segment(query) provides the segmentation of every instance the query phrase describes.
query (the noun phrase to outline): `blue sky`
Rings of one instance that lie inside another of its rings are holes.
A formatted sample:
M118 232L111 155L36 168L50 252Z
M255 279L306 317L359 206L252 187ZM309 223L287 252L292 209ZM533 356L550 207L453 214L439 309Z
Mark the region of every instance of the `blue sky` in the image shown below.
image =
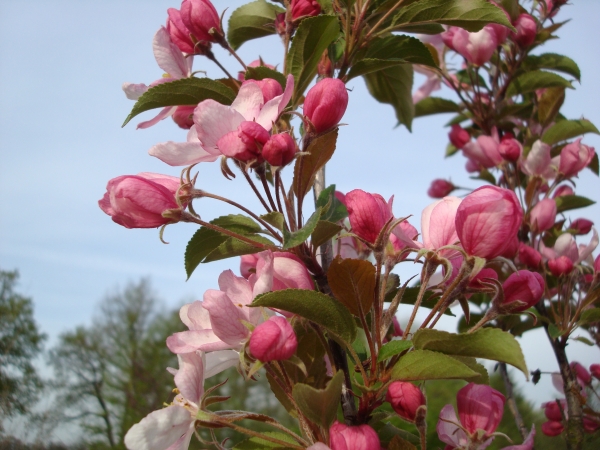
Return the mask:
M113 223L97 206L110 177L147 171L178 175L178 171L147 155L147 150L155 143L170 140L183 141L186 134L167 119L149 130L135 130L136 119L124 129L120 126L134 103L126 99L120 87L124 81L149 83L162 75L152 56L152 36L165 21L167 7L179 7L179 2L151 0L104 1L46 0L2 0L0 7L0 177L0 267L5 270L19 269L21 276L18 291L35 299L35 316L42 330L50 335L50 346L60 332L91 321L96 303L110 290L148 275L167 305L174 306L200 297L207 288L215 288L219 272L229 267L237 271L238 262L233 260L202 266L187 283L182 259L185 246L195 230L189 223L168 227L164 236L170 245L160 243L157 230L128 230ZM418 224L421 210L432 201L425 194L432 179L450 176L457 185L477 187L466 175L462 156L444 160L447 116L416 120L411 134L404 128L396 128L391 107L379 104L369 96L360 78L350 82L350 101L335 156L328 167L327 180L345 192L355 188L395 196L394 209L397 216L414 215ZM563 113L569 118L585 117L600 125L600 106L597 81L599 69L596 26L600 11L600 1L582 0L565 8L558 19L574 18L562 29L562 39L546 46L544 50L567 54L578 62L582 71L582 85L569 92ZM197 187L224 194L253 206L241 180L227 181L222 177L217 163L200 165ZM275 37L245 44L239 52L247 63L261 56L267 63L278 64L282 57L282 47ZM531 333L522 341L531 369L554 370L553 363L541 346L547 345L542 334ZM578 193L593 197L599 195L600 180L586 170L578 182ZM586 365L600 361L600 351L574 343L569 350ZM195 206L205 219L233 212L207 200ZM194 70L206 70L209 76L220 76L213 64L197 58ZM600 226L600 208L596 205L571 217L587 216ZM553 395L548 383L532 388L534 398L543 399ZM229 6L227 15L244 1L214 1L219 12ZM236 61L220 52L218 56L230 70L237 71ZM583 142L600 149L600 137L588 135Z

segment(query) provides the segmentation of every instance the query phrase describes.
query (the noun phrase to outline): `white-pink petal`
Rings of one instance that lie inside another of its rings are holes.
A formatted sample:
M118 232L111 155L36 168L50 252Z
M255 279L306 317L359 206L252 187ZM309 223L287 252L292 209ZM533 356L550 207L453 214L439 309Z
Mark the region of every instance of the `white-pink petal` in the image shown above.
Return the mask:
M189 411L181 406L173 405L166 408L152 412L129 430L124 438L124 443L129 450L161 450L170 449L175 450L174 444L178 444L177 449L184 449L188 447L193 431L194 422Z
M162 120L172 115L175 111L177 107L175 106L170 106L162 109L160 111L155 117L147 121L142 122L137 125L136 129L145 129L150 127L156 124Z
M249 330L243 325L242 320L248 321L248 316L242 305L238 303L234 304L224 292L215 290L207 290L204 295L204 307L209 310L213 332L224 342L228 344L235 349L241 348L241 342L247 338L249 334Z
M180 49L173 43L165 27L161 27L156 33L153 40L153 52L158 66L173 78L181 79L189 76L189 65Z
M141 83L137 84L126 82L122 83L122 89L129 100L137 100L150 88L145 84Z
M288 75L285 91L282 94L273 98L264 105L256 118L256 122L261 125L267 130L271 130L273 122L275 122L281 113L285 108L289 102L293 94L294 80L292 75Z
M204 147L198 139L195 127L192 127L188 133L188 142L181 143L170 141L158 144L154 146L149 150L149 154L156 157L167 164L173 166L182 166L189 165L201 162L212 162L219 158L221 154L216 148Z
M174 380L176 386L179 390L181 394L185 399L198 405L204 392L203 386L204 380L204 366L202 356L200 352L191 352L193 353L182 354L178 355L179 365L179 369L175 375Z
M205 353L204 357L205 361L204 374L204 378L207 379L227 369L227 368L235 366L239 361L239 353L233 350L224 350L220 351Z
M231 348L231 346L225 343L214 333L212 329L186 331L173 334L167 338L166 343L170 351L176 354L180 354L192 352L197 350L210 351L222 350Z
M196 130L197 137L205 148L211 148L216 149L218 140L228 133L237 130L238 126L245 120L244 116L231 107L219 103L210 99L199 103L194 112L194 120L195 126L191 128ZM257 88L262 96L262 92L257 86Z
M236 97L231 105L231 108L243 116L245 120L252 121L257 117L263 106L264 99L261 88L255 83L248 83L243 85L242 85Z

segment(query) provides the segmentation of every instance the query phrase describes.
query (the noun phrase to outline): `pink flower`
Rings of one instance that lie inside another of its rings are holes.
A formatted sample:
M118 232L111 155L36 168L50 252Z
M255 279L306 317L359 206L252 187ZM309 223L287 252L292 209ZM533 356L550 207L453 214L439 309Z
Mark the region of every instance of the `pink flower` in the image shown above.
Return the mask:
M330 446L332 450L373 450L380 449L381 445L378 435L370 426L365 424L357 426L348 426L335 420L329 431L330 437Z
M193 125L193 113L196 106L178 106L173 113L172 117L174 122L181 128L186 129L190 129Z
M346 204L348 211L352 232L369 243L374 243L385 225L389 220L393 218L392 208L393 196L387 203L381 195L368 193L359 189L356 189L346 194Z
M432 182L427 192L428 195L433 198L442 198L448 196L452 191L457 188L450 182L446 180L442 179L436 179L432 181Z
M588 234L591 230L594 224L591 220L580 218L575 220L569 225L569 229L574 230L577 235L583 235Z
M291 357L295 353L297 346L297 339L294 331L287 320L280 316L273 316L267 321L259 325L252 333L249 343L249 349L251 354L257 359L263 362L267 362L275 360L285 360Z
M225 106L213 100L205 100L196 107L194 114L194 125L188 134L187 142L183 143L168 142L155 145L148 153L173 166L183 166L203 162L213 162L223 154L237 155L241 158L252 157L256 156L257 148L253 142L253 138L266 142L273 123L287 105L292 95L294 82L291 74L288 78L284 93L265 103L262 90L256 83L248 83L241 87L236 98L231 106Z
M553 179L556 175L556 169L552 164L552 159L550 153L551 149L549 145L537 140L533 145L525 160L521 162L521 168L525 174L532 176L540 176L546 179Z
M183 22L181 18L181 12L174 8L170 8L167 10L168 16L166 29L169 34L172 41L181 51L190 55L196 53L195 43L190 36L190 31Z
M257 279L269 280L268 284L263 291L274 291L286 289L301 289L314 290L314 284L311 276L306 267L296 255L288 252L276 252L266 251L260 253L249 255L245 255L241 257L240 271L245 278L250 278L254 273Z
M573 261L566 256L561 256L557 258L548 261L548 266L550 271L554 276L559 277L571 273L574 267Z
M462 245L468 254L488 259L492 259L502 254L510 246L521 225L523 214L520 204L514 192L493 186L483 186L465 197L459 206L456 215L456 231Z
M304 114L312 124L316 133L321 133L330 129L337 125L343 116L346 110L348 102L348 94L344 84L341 80L333 78L325 78L320 81L307 92L304 104Z
M502 448L502 450L533 450L534 448L534 440L536 433L535 425L533 425L531 430L530 432L522 444L518 445L513 445L506 447Z
M559 236L555 242L554 247L550 248L544 246L542 241L540 244L540 250L543 256L549 260L556 260L564 256L571 261L572 264L578 264L587 259L592 253L598 245L599 239L597 231L592 227L593 234L589 244L578 246L573 236L569 233L564 233ZM565 265L566 261L559 264L561 266Z
M593 377L597 379L600 379L600 364L592 364L591 366L590 364L589 370Z
M529 267L535 269L539 268L542 260L542 256L538 251L531 247L523 243L519 243L519 261Z
M514 25L518 32L514 36L514 41L522 47L528 47L532 45L535 40L537 32L537 23L533 17L529 14L523 13L517 19L514 24Z
M261 80L256 80L252 79L250 80L245 80L242 84L254 83L258 85L261 89L263 96L264 103L266 103L270 100L278 96L283 94L283 90L280 83L276 80L270 78L266 78Z
M180 178L151 173L141 173L137 175L125 175L110 180L107 185L107 191L98 203L100 207L106 214L110 215L113 221L127 228L155 228L166 224L178 222L175 216L163 217L163 213L172 210L182 211L177 202L175 196L180 186Z
M445 32L442 35L445 44L465 58L469 63L480 66L488 62L499 44L498 35L492 26L488 25L477 32L469 32L461 28L452 26Z
M293 138L287 133L279 133L271 136L269 140L265 144L262 149L262 156L271 166L282 167L293 161L297 150L297 145Z
M589 165L595 153L594 148L581 144L581 138L580 138L564 147L561 151L559 158L559 172L563 174L566 177L571 177L575 176L583 169Z
M564 430L564 426L561 422L555 421L548 421L543 423L541 427L542 431L546 436L553 437L560 435Z
M463 154L471 160L475 161L485 168L491 168L501 164L504 160L499 150L500 143L496 131L493 136L480 136L474 141L469 142L462 147Z
M522 312L533 306L539 302L544 294L545 286L545 282L543 278L539 273L526 270L521 270L510 275L503 284L504 298L501 308L511 313Z
M210 0L183 0L180 11L181 13L181 19L196 40L202 42L216 42L215 36L209 32L214 28L216 34L222 34L219 15Z
M574 195L574 191L573 190L570 186L566 185L560 185L555 191L553 195L553 198L555 198L563 196Z
M319 3L315 0L292 0L291 4L292 10L292 16L293 20L297 20L301 17L312 16L318 15L321 11L321 7Z
M461 127L459 124L453 124L451 130L448 135L450 141L453 146L461 150L471 139L469 132Z
M431 250L438 249L444 246L453 245L459 240L456 228L456 214L462 202L459 198L450 196L442 199L429 205L423 210L421 220L421 228L423 243L423 247Z
M561 422L563 418L562 419L561 408L566 415L567 407L565 399L557 401L553 400L542 404L542 408L544 408L544 414L548 420L553 421Z
M522 147L521 143L512 137L504 136L500 143L498 147L498 151L503 158L508 161L512 162L516 162L520 157L522 153Z
M580 383L585 386L586 385L590 385L592 381L592 376L584 366L577 362L573 360L570 364L571 369Z
M404 419L410 422L415 422L417 411L421 406L426 406L426 400L420 388L409 382L395 381L389 385L385 400L390 403L397 414Z
M553 227L555 222L557 211L557 206L555 200L551 199L543 199L536 204L532 209L530 213L530 220L531 228L534 232L539 233L547 230Z

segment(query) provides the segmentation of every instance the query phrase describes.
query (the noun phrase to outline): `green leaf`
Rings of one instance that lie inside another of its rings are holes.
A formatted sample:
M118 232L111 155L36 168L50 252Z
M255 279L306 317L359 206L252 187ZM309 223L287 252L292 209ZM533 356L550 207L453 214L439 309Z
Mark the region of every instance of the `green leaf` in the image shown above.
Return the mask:
M188 242L185 253L185 268L188 280L195 269L211 252L228 239L228 237L211 229L204 227L200 227L194 234L190 241Z
M583 311L580 317L579 324L580 325L585 325L600 322L600 308L594 308Z
M599 130L588 120L583 119L578 120L562 120L557 122L544 133L541 139L544 142L551 145L588 133L600 134Z
M538 70L536 71L526 72L513 80L508 87L506 93L507 97L533 92L539 89L553 87L559 87L572 88L571 82L557 74L545 71Z
M479 384L489 384L489 375L487 370L482 364L478 363L476 359L471 357L451 355L456 359L466 365L473 370L481 375L481 377L473 382Z
M326 429L331 425L336 417L341 395L343 380L343 371L338 370L325 389L318 389L306 384L298 383L293 386L292 394L298 406L304 415L310 420Z
M246 41L270 35L276 33L274 22L277 14L285 11L284 9L263 0L258 0L253 2L246 4L233 11L228 23L227 40L234 50L238 48Z
M442 24L460 27L472 32L481 30L485 25L492 23L498 23L514 30L505 13L499 8L484 0L421 0L400 9L398 14L395 15L392 24L396 26L403 24L413 24L411 25L434 23Z
M289 51L287 57L287 70L294 76L295 80L293 99L293 104L297 105L304 92L316 75L318 63L323 53L334 40L338 37L340 32L338 19L334 16L321 15L302 20L295 34Z
M373 40L368 49L364 58L356 63L351 69L348 74L348 79L374 72L405 63L419 64L437 68L437 66L428 48L418 39L404 35L393 35L382 38L378 38Z
M557 205L557 213L563 212L569 210L575 209L582 208L595 204L596 202L585 197L573 195L567 195L565 196L559 196L554 199Z
M233 450L283 450L288 449L290 447L275 443L260 437L253 437L236 444L233 448ZM298 443L286 433L278 432L263 432L260 434L273 438L275 438L286 443L298 445Z
M311 235L311 244L314 248L318 247L326 242L332 238L344 228L339 225L328 221L320 220L317 224L315 229Z
M334 223L344 219L348 216L348 212L345 206L335 195L335 183L322 191L317 200L316 206L322 208L322 212L321 219L324 221L333 222Z
M583 343L589 346L595 346L595 343L593 342L589 339L585 337L581 336L576 336L578 337L570 338L572 339Z
M360 310L361 308L364 316L368 313L372 306L375 287L376 283L375 274L375 268L373 264L367 260L349 259L343 259L338 256L332 262L327 273L327 279L332 292L335 298L347 307L350 312L356 316L360 316Z
M222 216L212 220L210 223L231 231L242 234L251 234L260 232L262 229L254 220L246 216L238 214L234 215Z
M388 445L387 449L390 450L417 450L418 448L410 442L404 439L399 436L394 436Z
M555 324L550 324L548 327L548 333L551 338L556 339L558 338L564 334Z
M401 353L411 348L412 346L412 341L408 340L392 340L382 346L379 352L378 358L378 362L382 362L391 357Z
M443 98L435 97L428 97L415 104L415 110L414 117L418 117L435 114L443 113L460 112L460 107L455 102Z
M600 163L598 155L598 153L595 153L591 161L588 166L588 167L592 172L598 176L600 175Z
M245 73L245 80L249 80L251 79L258 80L262 80L266 78L274 79L279 82L283 89L285 90L286 85L287 81L285 77L282 73L264 66L260 66L256 67L248 67Z
M303 199L313 186L316 174L329 160L335 151L338 133L338 129L336 128L328 132L315 138L309 145L307 151L308 155L303 155L297 159L294 168L294 173L293 186L294 192L298 198Z
M580 69L576 63L570 57L552 53L546 53L538 56L534 55L528 56L523 63L524 70L549 69L565 73L573 76L579 81L581 77Z
M215 261L243 255L256 253L264 249L253 245L232 237L228 237L225 241L208 254L202 263L207 263ZM269 246L273 246L273 242L262 236L254 234L246 234L245 236L261 244Z
M355 323L353 318L349 311L339 302L330 296L315 291L296 289L287 289L278 291L265 293L256 297L250 306L260 306L281 309L299 315L326 328L327 330L347 343L353 343L357 332Z
M413 381L420 380L449 379L462 379L470 381L480 377L481 375L453 357L437 352L426 350L414 350L403 356L393 368L391 374L393 380Z
M509 364L519 369L528 377L528 372L522 351L518 342L511 334L495 328L484 328L468 334L457 334L431 329L420 329L413 335L413 344L416 349L432 350L451 355L464 356L488 359Z
M263 220L273 226L277 229L281 231L283 228L285 221L283 214L277 211L273 211L271 212L260 216Z
M411 64L403 64L387 68L364 76L367 87L372 96L379 102L389 104L394 108L398 123L406 126L410 132L414 113L414 105L412 100L413 68Z
M123 127L134 117L141 113L149 110L168 106L195 105L206 99L211 99L225 105L230 105L234 100L236 95L234 91L223 84L217 81L206 78L199 78L191 77L157 85L147 90L136 102L132 110L123 123Z
M555 120L555 118L563 104L565 99L565 88L561 87L555 87L551 88L547 88L538 99L538 121L544 126L546 126Z
M284 228L283 231L283 249L289 249L300 245L306 241L315 229L319 220L321 211L319 207L306 222L304 226L300 229L294 232L291 232Z

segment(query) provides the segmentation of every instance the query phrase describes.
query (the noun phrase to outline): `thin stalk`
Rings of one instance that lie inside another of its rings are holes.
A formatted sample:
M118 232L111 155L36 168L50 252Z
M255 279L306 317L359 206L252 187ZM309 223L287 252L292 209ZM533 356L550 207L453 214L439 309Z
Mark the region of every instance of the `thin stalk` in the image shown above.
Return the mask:
M256 186L247 172L241 166L240 169L247 181L258 198L264 207L267 211L267 212L271 212L271 210L266 202L263 197L258 190Z
M403 335L403 340L407 339L416 316L417 311L420 306L428 286L427 285L431 276L432 276L435 271L437 267L436 265L431 263L429 259L426 261L422 270L423 275L421 279L421 284L417 299L415 302L412 313Z
M270 187L268 184L264 170L260 170L262 171L258 172L260 178L265 192L269 201L271 207L273 211L277 211L277 207L273 199L271 192Z
M302 450L306 447L290 443L259 432L256 432L250 429L226 421L220 422L221 424L233 429L241 433L269 441L282 446L282 448L287 448L298 449ZM285 429L281 430L291 435L299 442L301 442L305 445L309 445L308 442L286 428L282 427ZM269 424L275 426L274 424L269 422ZM281 429L281 428L276 426L276 428Z
M239 86L240 82L229 73L225 68L216 58L210 50L205 53L205 55L208 59L212 61L225 73L228 78L234 82Z
M517 405L513 390L513 385L508 374L507 369L506 363L499 363L499 369L504 383L506 394L506 400L515 420L516 425L524 440L527 438L528 432L527 428L521 415Z
M275 173L275 193L278 210L279 212L283 214L284 212L281 201L278 187L281 181L280 176L280 172L278 169Z

